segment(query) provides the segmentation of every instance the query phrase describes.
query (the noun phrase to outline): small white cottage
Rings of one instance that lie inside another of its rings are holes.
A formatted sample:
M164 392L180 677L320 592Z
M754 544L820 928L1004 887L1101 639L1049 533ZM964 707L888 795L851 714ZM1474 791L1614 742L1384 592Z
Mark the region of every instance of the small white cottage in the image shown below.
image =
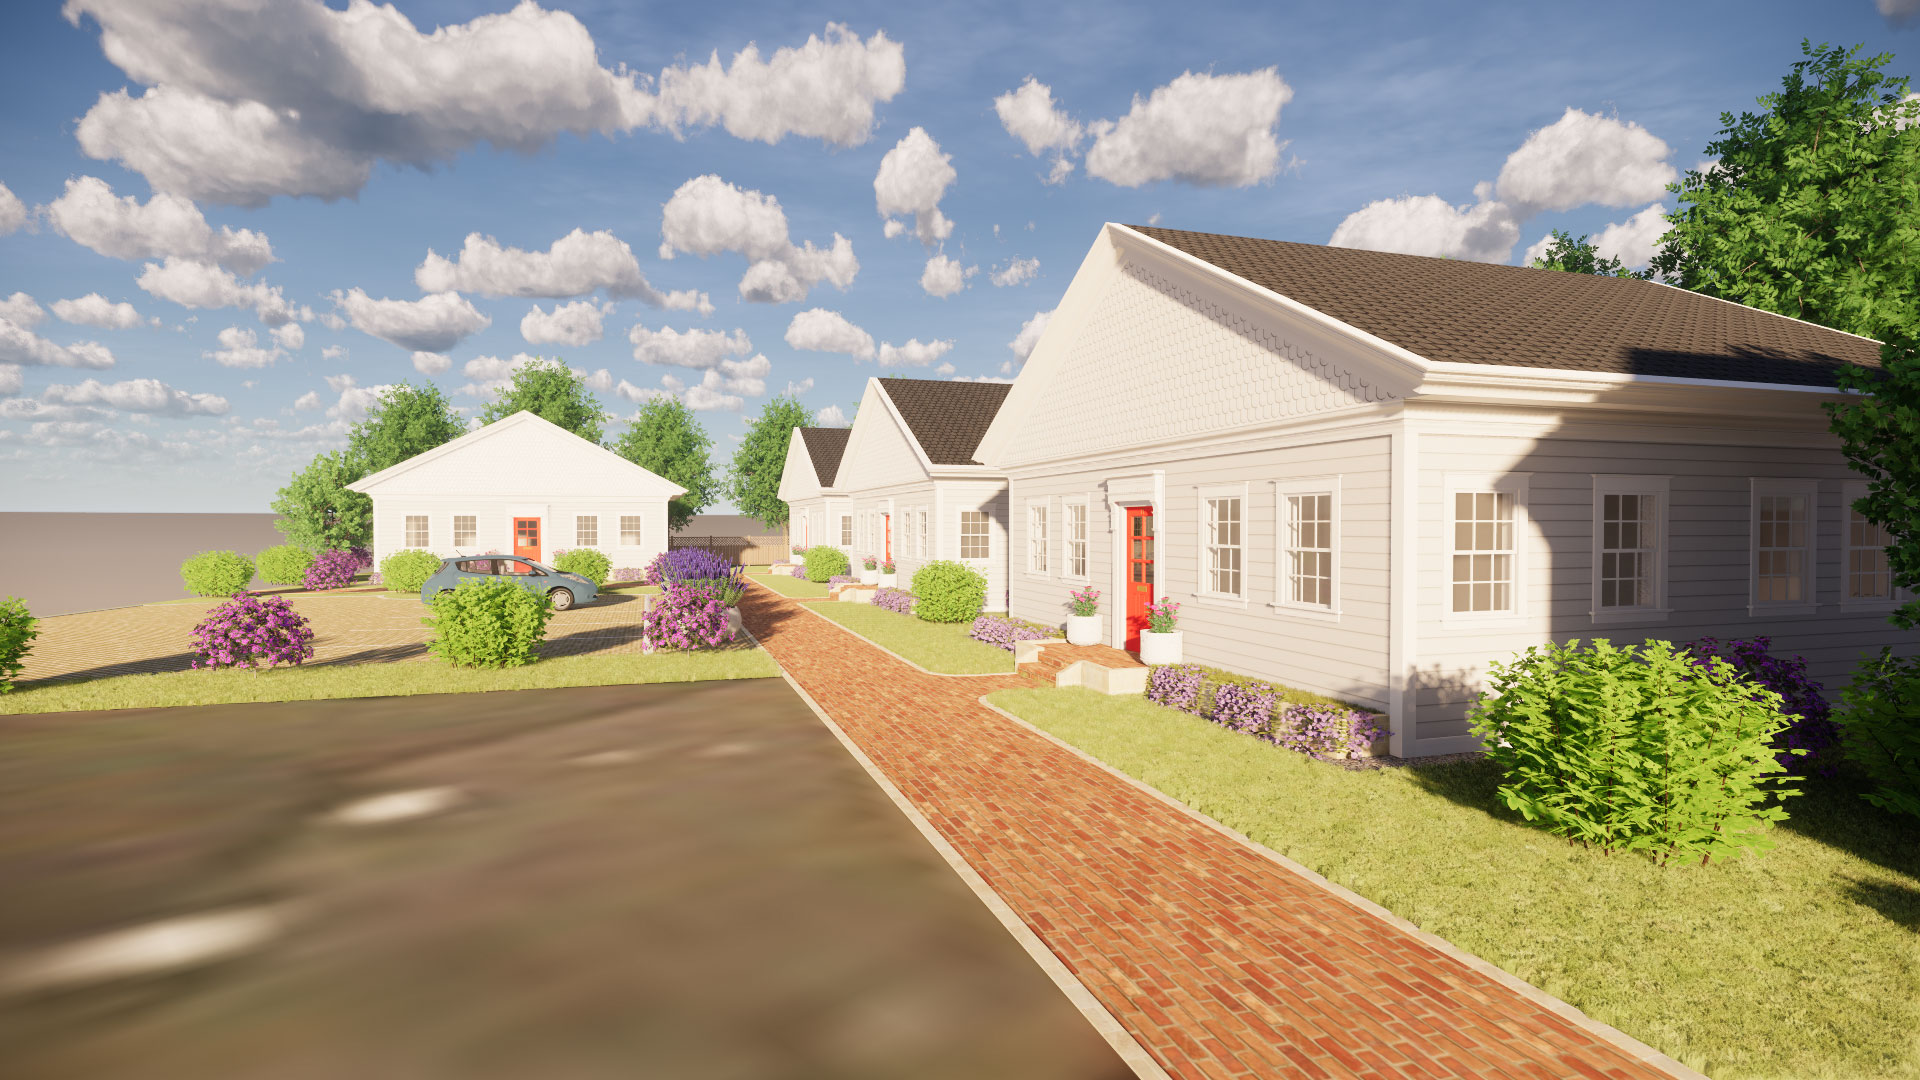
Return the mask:
M348 485L372 498L374 563L401 549L423 549L445 557L497 551L548 563L557 549L594 548L606 554L615 568L641 568L668 548L667 503L685 489L530 412L522 411Z
M788 535L793 558L799 559L808 548L822 544L843 546L851 544L851 535L843 536L837 531L842 514L836 509L846 501L836 486L837 475L850 432L848 428L802 427L792 431L777 495L789 508Z

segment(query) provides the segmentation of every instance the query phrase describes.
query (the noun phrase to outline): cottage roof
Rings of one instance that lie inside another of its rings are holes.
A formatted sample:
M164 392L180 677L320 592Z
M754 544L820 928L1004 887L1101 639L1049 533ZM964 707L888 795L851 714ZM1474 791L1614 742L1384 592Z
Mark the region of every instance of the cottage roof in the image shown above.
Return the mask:
M1879 345L1872 340L1655 282L1141 226L1128 228L1433 361L1487 364L1709 380L1831 387L1841 365L1879 366Z
M850 428L814 427L803 427L799 429L817 478L822 487L830 487L834 484L850 433Z
M877 380L928 459L933 465L959 465L978 464L973 455L1006 397L1011 384L892 378L881 378Z

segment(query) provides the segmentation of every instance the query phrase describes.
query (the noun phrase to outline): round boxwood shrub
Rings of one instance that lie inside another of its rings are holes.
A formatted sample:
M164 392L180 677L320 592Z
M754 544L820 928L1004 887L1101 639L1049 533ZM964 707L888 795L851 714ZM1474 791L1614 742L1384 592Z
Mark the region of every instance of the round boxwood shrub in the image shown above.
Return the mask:
M191 633L195 668L249 668L272 667L282 664L298 665L313 655L312 641L314 633L307 621L284 597L260 597L238 592L232 599L213 608Z
M195 595L209 597L230 596L245 591L255 575L255 567L252 561L233 550L203 552L188 559L182 565L180 573L187 591Z
M37 633L36 626L37 620L32 617L24 600L10 596L0 603L0 694L13 690L13 680L24 667L24 660Z
M820 545L808 549L804 554L805 573L808 580L817 583L828 583L833 577L848 574L850 570L850 563L845 553L836 548L826 545Z
M396 551L381 562L380 567L384 584L392 591L417 593L440 567L442 561L440 557L428 551L417 549Z
M308 589L317 591L344 588L351 585L358 569L370 564L370 559L364 558L360 552L354 549L337 549L320 553L307 569L303 578L303 584Z
M430 600L432 615L422 620L435 634L428 644L428 652L458 666L497 668L525 665L534 659L533 650L542 640L553 609L549 597L528 591L508 578L465 578L456 588L439 593Z
M262 550L256 557L256 567L259 578L268 584L289 585L303 583L308 569L314 562L315 556L305 549L291 544L282 544Z
M611 561L608 556L593 548L574 548L558 556L552 564L556 569L585 577L598 587L604 584L608 579L611 568Z
M974 570L958 562L941 560L926 563L913 574L911 593L918 597L913 613L925 621L947 623L970 622L978 616L984 604L987 585L985 578Z

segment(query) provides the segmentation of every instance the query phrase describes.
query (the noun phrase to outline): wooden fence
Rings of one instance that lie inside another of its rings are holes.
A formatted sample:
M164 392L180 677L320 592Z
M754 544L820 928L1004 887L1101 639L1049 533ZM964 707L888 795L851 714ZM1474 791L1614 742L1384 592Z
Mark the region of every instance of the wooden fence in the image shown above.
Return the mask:
M694 548L706 548L728 556L738 565L757 565L788 561L789 550L784 535L774 534L750 536L702 536L674 535L669 538L669 549Z

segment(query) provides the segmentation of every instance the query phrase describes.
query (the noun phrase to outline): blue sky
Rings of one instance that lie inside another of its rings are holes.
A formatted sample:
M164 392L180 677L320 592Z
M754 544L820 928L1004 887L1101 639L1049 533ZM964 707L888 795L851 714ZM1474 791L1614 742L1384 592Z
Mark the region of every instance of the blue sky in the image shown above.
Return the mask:
M1826 3L963 5L734 5L320 3L315 0L79 0L9 6L0 18L0 416L0 509L261 512L293 469L334 447L380 385L431 380L473 412L522 354L556 357L587 374L616 418L652 395L675 393L697 408L723 459L767 397L792 386L811 410L850 412L868 375L1008 378L1105 220L1518 263L1552 227L1593 234L1631 263L1645 261L1673 172L1698 166L1725 110L1740 112L1778 84L1806 37L1894 53L1893 73L1911 73L1914 0L1832 0Z

